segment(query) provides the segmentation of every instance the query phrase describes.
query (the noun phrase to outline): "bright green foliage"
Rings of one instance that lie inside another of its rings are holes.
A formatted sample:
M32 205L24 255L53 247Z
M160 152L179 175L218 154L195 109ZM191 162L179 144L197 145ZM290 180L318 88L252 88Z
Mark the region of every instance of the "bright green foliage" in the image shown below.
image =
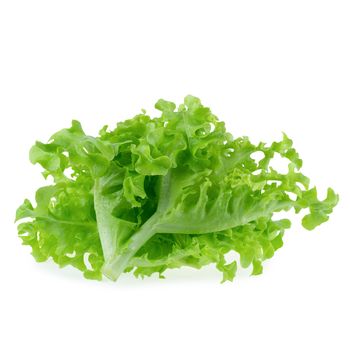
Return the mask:
M37 261L44 261L51 257L60 266L71 265L81 270L87 278L101 279L103 274L115 281L122 272L133 271L136 276L148 276L156 272L161 276L166 269L187 266L197 268L213 263L223 274L223 281L233 279L237 269L237 262L226 263L225 255L232 250L240 255L240 265L244 268L252 267L252 275L262 273L262 262L272 256L283 245L282 238L285 230L290 227L290 220L273 220L273 213L293 209L297 212L304 208L309 211L302 220L303 227L310 230L327 220L339 197L329 188L326 200L318 201L315 188L309 189L309 179L299 172L302 162L287 136L269 146L263 143L254 146L246 137L234 138L208 108L204 107L196 97L188 96L178 108L171 102L159 100L155 107L162 112L159 118L152 118L143 113L118 124L113 131L103 128L98 137L86 136L78 121L73 121L72 126L53 135L47 144L37 142L30 151L30 160L44 167L44 177L53 176L54 185L40 188L36 194L36 207L26 200L17 211L16 220L24 219L17 228L24 244L32 246L32 253ZM268 165L276 153L289 161L288 173L281 174ZM257 151L264 155L258 163L253 159ZM297 197L294 201L290 197L291 193Z

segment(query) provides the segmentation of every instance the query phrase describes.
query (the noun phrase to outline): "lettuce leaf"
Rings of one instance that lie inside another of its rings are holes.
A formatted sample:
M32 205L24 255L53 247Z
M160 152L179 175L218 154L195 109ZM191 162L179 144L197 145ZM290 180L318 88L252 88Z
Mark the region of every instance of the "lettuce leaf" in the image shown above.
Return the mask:
M55 184L40 188L36 193L36 207L27 198L17 211L15 219L23 221L18 225L18 232L24 244L32 246L32 254L38 262L51 258L62 267L69 264L81 270L86 278L101 279L103 274L114 281L125 271L143 277L157 272L161 278L166 269L188 266L197 268L214 263L223 276L223 281L234 279L237 269L237 261L227 262L227 252L236 251L243 269L252 266L252 275L263 272L262 262L272 257L281 246L284 232L292 224L287 219L273 220L274 213L293 209L297 213L304 209L308 211L302 219L302 225L310 231L327 220L338 200L338 196L332 189L328 189L327 197L322 201L318 200L316 188L309 188L309 179L300 172L302 162L291 141L284 133L281 142L273 142L269 147L264 143L252 144L247 137L234 138L216 116L195 97L188 95L178 108L171 102L160 100L154 105L162 114L156 119L144 113L120 123L111 132L105 125L97 137L87 136L78 121L73 121L71 127L55 133L47 143L37 142L30 151L30 162L39 164L44 168L43 177L51 176ZM288 172L280 173L269 164L277 154L288 161ZM255 160L257 153L262 156L260 161Z

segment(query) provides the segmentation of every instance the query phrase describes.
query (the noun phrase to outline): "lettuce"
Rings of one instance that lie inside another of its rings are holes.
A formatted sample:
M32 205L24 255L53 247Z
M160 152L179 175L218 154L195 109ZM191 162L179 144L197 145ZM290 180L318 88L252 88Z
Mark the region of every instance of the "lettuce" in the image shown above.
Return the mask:
M71 127L55 133L47 143L38 142L30 149L30 161L42 165L44 178L51 176L55 184L39 188L36 193L36 206L26 199L16 212L16 220L21 220L17 230L24 245L31 245L33 257L39 262L51 258L60 266L72 265L83 272L86 278L101 279L103 274L114 281L125 271L142 277L157 273L162 277L164 270L184 266L197 268L214 263L223 275L223 281L232 280L236 274L237 262L227 262L227 252L236 251L243 269L252 266L252 275L262 273L262 262L272 257L283 244L282 237L291 224L288 219L274 220L273 213L294 209L296 213L307 208L301 224L309 231L326 221L338 201L338 195L328 188L327 197L321 202L317 197L316 188L309 188L309 179L300 172L302 162L288 137L283 134L283 139L268 146L264 142L254 146L247 137L234 138L212 112L201 104L198 98L188 95L178 108L171 102L160 100L155 105L162 115L153 119L145 112L121 123L111 132L105 125L96 138L86 135L78 121L73 121ZM289 163L287 173L279 173L269 164L277 153ZM258 152L263 156L260 161L253 160Z

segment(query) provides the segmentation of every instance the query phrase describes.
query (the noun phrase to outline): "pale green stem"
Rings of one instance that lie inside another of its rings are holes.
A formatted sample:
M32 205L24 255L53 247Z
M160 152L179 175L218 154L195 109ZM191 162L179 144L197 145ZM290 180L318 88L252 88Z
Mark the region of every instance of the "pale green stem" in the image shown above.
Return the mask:
M134 233L130 240L126 249L122 254L115 256L105 263L102 269L103 274L107 277L114 281L116 281L126 268L128 266L131 259L137 252L153 235L157 233L157 227L158 215L154 214L144 225L142 225L138 231Z
M113 204L110 200L101 194L100 181L98 178L95 182L94 191L94 205L96 216L97 226L101 242L104 258L106 260L115 255L116 245L116 239L115 226L116 218L112 216Z

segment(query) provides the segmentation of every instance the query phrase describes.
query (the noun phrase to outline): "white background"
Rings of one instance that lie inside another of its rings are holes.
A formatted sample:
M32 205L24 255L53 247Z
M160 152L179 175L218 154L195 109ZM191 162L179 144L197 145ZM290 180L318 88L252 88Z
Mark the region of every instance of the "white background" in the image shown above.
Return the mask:
M349 169L350 65L350 13L348 1L178 1L64 1L8 1L0 1L0 99L1 185L0 214L1 218L0 253L1 284L0 291L0 349L7 349L279 349L350 349L349 266L349 210L350 204ZM25 197L32 198L36 188L44 184L39 168L28 163L28 150L36 139L44 141L54 132L69 125L72 118L80 119L87 132L95 135L103 124L114 126L117 121L133 116L143 108L151 112L158 97L180 102L186 94L196 95L220 117L235 136L248 135L255 141L280 139L282 130L290 136L304 161L304 171L319 188L322 196L330 185L341 195L341 200L329 222L311 232L302 229L298 219L285 236L285 245L265 267L264 275L248 278L249 273L243 273L232 283L219 284L220 275L212 268L200 270L182 269L166 273L167 279L137 280L125 274L118 283L85 281L78 271L58 268L52 263L36 264L17 236L13 221L15 210Z

